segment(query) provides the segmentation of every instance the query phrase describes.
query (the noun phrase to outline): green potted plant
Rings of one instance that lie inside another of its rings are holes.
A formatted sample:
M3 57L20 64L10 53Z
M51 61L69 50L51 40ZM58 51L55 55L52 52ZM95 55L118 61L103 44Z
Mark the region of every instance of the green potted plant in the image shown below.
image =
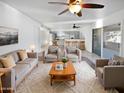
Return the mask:
M68 58L67 57L63 57L62 60L63 64L63 68L66 68L67 66Z

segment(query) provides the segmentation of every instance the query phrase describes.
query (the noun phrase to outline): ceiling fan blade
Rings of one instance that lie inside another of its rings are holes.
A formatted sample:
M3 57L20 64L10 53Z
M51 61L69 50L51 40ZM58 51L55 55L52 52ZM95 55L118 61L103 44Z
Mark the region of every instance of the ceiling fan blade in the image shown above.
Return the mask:
M69 11L69 9L65 9L65 10L59 13L58 15L60 15L68 11Z
M77 13L77 16L81 17L82 16L82 12L80 11L81 12Z
M85 4L80 5L83 7L81 8L94 8L92 9L104 8L104 5L98 4L87 3Z
M68 3L60 2L47 2L50 4L54 4L65 5L70 5Z

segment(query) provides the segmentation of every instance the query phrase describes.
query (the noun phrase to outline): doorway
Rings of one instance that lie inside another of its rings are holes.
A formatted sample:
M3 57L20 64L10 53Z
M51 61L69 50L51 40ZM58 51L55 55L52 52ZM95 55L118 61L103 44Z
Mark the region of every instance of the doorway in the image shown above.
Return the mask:
M92 52L98 55L99 56L101 56L101 32L102 28L95 28L97 29L93 29L92 36L93 37L92 42Z

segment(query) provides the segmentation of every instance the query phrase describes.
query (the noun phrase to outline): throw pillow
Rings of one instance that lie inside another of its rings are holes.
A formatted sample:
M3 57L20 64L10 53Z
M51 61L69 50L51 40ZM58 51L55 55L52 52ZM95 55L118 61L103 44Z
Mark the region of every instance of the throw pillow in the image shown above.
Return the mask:
M56 46L49 46L48 52L52 54L53 53L57 53L58 47Z
M120 62L117 60L113 60L112 66L113 65L120 65Z
M5 57L0 59L1 62L5 68L10 68L16 66L15 62L12 56L10 55L9 55Z
M112 65L113 61L114 60L109 60L108 65Z
M18 52L19 56L22 61L26 59L27 58L28 58L27 52L25 50L21 50L19 51Z
M114 61L119 62L120 65L124 65L124 57L119 57L121 56L114 55L113 60L116 60Z
M124 57L119 57L121 56L113 55L115 56L111 59L113 60L109 60L108 65L124 65Z

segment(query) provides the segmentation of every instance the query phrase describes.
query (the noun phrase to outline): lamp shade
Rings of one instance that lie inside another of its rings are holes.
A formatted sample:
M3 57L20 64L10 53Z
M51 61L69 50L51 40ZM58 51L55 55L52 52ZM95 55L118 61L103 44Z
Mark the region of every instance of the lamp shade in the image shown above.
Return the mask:
M74 4L76 5L71 4L69 7L70 12L74 14L77 13L79 13L81 9L81 6L78 4Z
M35 45L33 44L31 45L30 46L31 51L32 49L32 53L35 49Z
M54 43L51 41L50 40L49 45L52 45Z

